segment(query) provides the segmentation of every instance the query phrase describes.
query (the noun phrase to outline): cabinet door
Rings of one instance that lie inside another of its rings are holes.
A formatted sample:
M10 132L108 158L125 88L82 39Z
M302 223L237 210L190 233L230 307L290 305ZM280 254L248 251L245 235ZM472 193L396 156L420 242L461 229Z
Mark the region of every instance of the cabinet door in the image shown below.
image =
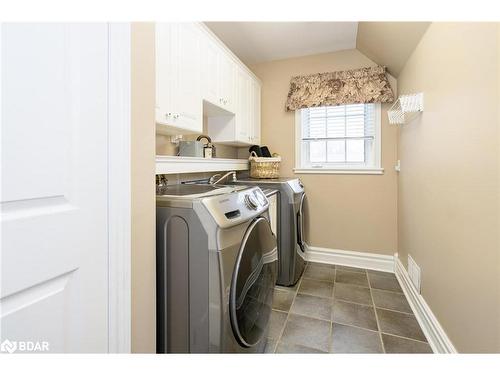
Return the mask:
M249 111L247 90L248 86L248 77L246 73L243 69L239 68L237 72L236 84L237 94L236 120L236 133L237 141L245 143L248 143L249 139L249 133L248 129L249 121Z
M219 47L214 42L207 34L202 32L200 41L203 61L201 62L202 95L202 99L206 100L216 105L220 105L219 101L220 97L219 93L218 64Z
M174 55L177 71L177 80L176 89L174 95L174 106L175 112L173 122L174 126L195 132L202 132L202 103L200 90L201 86L200 37L200 33L195 25L191 23L180 23L177 27L176 43Z
M218 55L218 73L217 78L219 82L218 90L218 94L219 98L215 104L216 104L234 113L235 107L235 64L230 57L227 56L224 50L220 49Z
M173 134L202 133L202 108L201 93L200 32L193 23L157 23L156 28L156 94L157 98L156 109L156 122L166 126L165 132Z
M157 23L156 27L155 46L156 50L155 54L156 76L156 122L160 124L166 124L173 119L174 105L173 100L175 87L177 84L177 78L176 65L174 61L174 24L170 23Z
M252 144L260 144L261 122L261 88L259 82L254 79L251 80L252 90L252 104L251 109L252 117L251 121L252 137Z

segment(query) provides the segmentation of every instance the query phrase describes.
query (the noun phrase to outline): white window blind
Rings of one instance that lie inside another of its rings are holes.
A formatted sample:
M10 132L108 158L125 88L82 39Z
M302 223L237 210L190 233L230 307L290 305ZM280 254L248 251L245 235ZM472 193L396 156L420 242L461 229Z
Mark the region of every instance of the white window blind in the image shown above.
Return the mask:
M300 144L301 164L298 168L317 168L360 167L377 167L376 147L378 143L375 138L378 136L376 111L381 109L378 104L350 104L348 105L330 106L301 109L300 118L301 133Z

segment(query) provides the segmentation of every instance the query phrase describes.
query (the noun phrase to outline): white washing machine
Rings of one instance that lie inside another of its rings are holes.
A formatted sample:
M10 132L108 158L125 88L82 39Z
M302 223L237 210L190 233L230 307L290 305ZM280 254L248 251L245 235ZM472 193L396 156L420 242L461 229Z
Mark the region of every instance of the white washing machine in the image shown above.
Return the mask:
M240 186L224 187L205 185L174 185L166 189L162 195L157 195L157 353L256 353L264 351L268 330L275 282L277 274L277 241L271 230L268 218L268 202L260 188Z

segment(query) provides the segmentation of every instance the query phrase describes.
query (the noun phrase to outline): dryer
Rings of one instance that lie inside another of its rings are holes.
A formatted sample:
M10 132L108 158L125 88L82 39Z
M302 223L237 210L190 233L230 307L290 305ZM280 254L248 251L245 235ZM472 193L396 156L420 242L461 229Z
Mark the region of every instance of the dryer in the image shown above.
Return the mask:
M229 187L190 185L175 185L157 196L157 353L252 353L264 351L269 325L274 287L277 273L277 241L271 230L268 218L268 200L259 188L236 186Z
M305 267L305 249L304 226L304 211L305 189L299 178L289 178L285 177L272 179L255 179L247 177L229 182L232 184L258 186L264 189L275 189L279 191L278 208L277 232L278 244L278 273L277 284L284 286L291 286L296 284L303 272Z

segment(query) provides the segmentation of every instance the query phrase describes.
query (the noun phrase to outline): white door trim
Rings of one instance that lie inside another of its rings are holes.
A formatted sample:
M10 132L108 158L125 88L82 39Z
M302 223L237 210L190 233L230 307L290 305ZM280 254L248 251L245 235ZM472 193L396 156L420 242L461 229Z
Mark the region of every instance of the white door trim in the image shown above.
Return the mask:
M108 347L109 353L131 353L131 186L130 135L131 131L130 116L130 84L131 70L130 23L110 23L108 27L109 49L108 114L108 223L109 274Z
M394 256L395 268L395 273L398 280L417 320L434 353L457 353L456 349L421 294L419 294L411 281L407 272L397 255Z
M394 273L394 257L390 255L383 255L371 253L333 249L310 246L306 244L306 248L305 257L307 261L331 264L336 264L345 266L356 267L380 271Z

